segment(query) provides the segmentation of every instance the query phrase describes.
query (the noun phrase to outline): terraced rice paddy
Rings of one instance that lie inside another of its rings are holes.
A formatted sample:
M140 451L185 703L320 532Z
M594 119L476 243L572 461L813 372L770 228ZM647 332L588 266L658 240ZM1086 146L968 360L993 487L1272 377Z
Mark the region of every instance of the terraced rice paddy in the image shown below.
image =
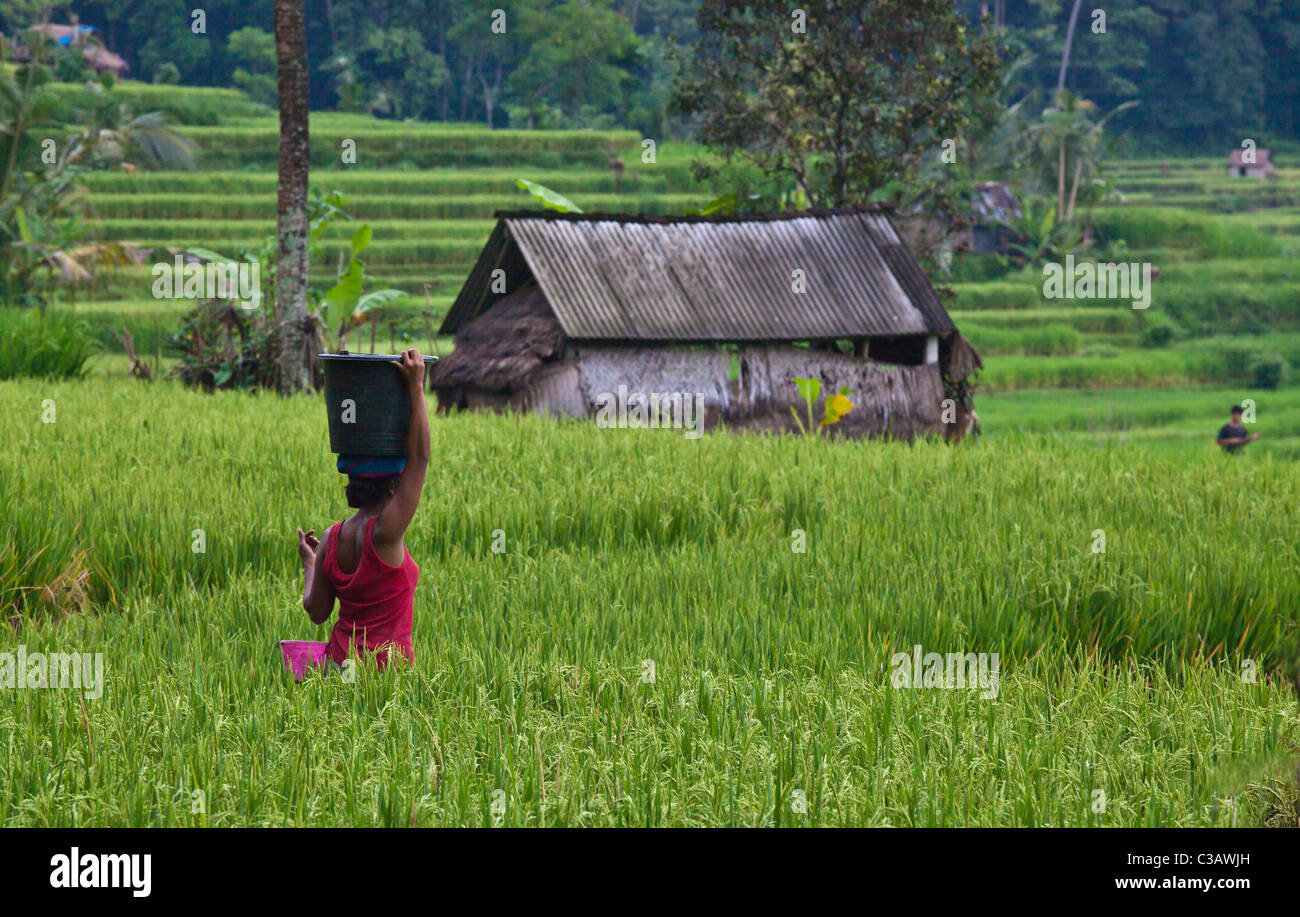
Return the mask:
M1295 268L1300 247L1294 240L1300 203L1279 200L1300 192L1300 170L1283 168L1273 183L1229 178L1218 159L1119 162L1112 167L1125 203L1097 212L1107 239L1124 239L1128 259L1155 263L1160 273L1150 310L1135 313L1130 303L1105 300L1054 302L1043 299L1041 276L1029 271L976 279L981 258L959 264L950 307L983 353L1011 357L1018 368L988 374L991 386L1133 385L1182 382L1248 383L1223 360L1205 359L1206 337L1244 337L1241 348L1275 352L1259 334L1294 331L1300 318L1300 275ZM411 295L387 308L388 330L433 350L428 330L445 313L493 224L493 211L532 205L513 183L525 176L562 191L587 210L671 213L697 207L714 193L691 180L690 163L702 151L683 144L660 144L653 163L642 162L639 138L628 132L487 132L469 125L398 125L352 115L313 115L314 186L346 193L354 216L375 228L368 265L375 284L402 288ZM99 173L86 177L100 237L126 240L156 251L195 245L230 253L255 244L274 229L275 119L229 114L222 125L185 127L203 153L203 170L196 173ZM109 274L75 295L75 307L98 327L125 325L149 350L177 325L177 304L152 299L150 270L145 267ZM328 233L321 262L313 267L314 283L328 284L335 258L346 246L346 226ZM1168 323L1179 331L1163 353L1137 349L1148 326ZM346 166L338 159L343 138L357 141L357 163ZM609 156L620 156L626 169L617 177L608 166ZM110 351L120 346L112 333L99 335ZM1222 213L1227 193L1237 213Z

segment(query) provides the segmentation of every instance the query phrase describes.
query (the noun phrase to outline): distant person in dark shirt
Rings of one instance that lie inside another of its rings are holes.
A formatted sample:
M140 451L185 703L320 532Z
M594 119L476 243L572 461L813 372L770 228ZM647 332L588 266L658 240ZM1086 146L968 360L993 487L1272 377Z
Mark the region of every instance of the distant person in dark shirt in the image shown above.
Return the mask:
M1240 450L1246 444L1259 438L1259 433L1250 434L1242 424L1243 409L1239 404L1231 409L1231 420L1220 429L1217 436L1217 444L1229 453L1234 453Z

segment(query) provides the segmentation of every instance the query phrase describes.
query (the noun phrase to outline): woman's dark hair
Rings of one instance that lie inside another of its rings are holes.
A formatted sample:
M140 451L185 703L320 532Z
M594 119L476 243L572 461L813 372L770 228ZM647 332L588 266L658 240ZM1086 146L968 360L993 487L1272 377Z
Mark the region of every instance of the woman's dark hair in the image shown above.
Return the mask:
M395 474L378 478L362 478L350 476L345 491L348 505L353 508L361 508L373 505L386 499L395 488L400 475Z

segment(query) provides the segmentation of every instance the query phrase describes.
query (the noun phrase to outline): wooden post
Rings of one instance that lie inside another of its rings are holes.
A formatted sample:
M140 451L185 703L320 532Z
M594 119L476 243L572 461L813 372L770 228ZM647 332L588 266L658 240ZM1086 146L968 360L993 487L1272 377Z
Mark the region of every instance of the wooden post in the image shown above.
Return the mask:
M430 293L430 284L426 282L423 286L426 300L426 309L424 314L429 342L435 355L439 355L438 346L434 334L432 319L433 315L432 311Z

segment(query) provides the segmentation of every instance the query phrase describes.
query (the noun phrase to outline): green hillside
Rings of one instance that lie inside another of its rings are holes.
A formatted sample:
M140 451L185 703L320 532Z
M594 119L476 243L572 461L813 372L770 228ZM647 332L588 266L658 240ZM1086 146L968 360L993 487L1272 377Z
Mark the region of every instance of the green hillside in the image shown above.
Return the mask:
M691 179L690 160L700 151L669 143L655 150L654 162L643 162L639 136L630 131L489 131L481 126L401 123L348 114L320 113L312 115L313 190L344 192L353 221L370 223L375 240L367 252L368 274L375 285L401 288L412 295L388 308L389 326L378 333L381 340L399 324L428 347L426 329L446 311L492 227L494 211L536 206L515 182L525 177L559 190L587 211L674 213L700 206L710 194ZM106 348L121 348L115 332L126 326L146 353L172 332L189 302L157 300L152 297L152 263L170 258L168 251L199 246L232 255L275 232L278 124L272 113L250 118L236 103L238 94L223 90L135 91L126 82L122 97L157 103L175 117L191 120L189 99L200 98L225 114L216 125L186 123L180 129L198 148L201 168L194 172L94 172L83 175L96 239L127 241L150 251L145 265L100 274L88 287L69 291L60 307L74 309L92 323ZM311 279L322 287L330 282L337 256L347 248L348 225L339 225L327 233ZM344 140L355 153L355 164L342 162ZM625 165L617 175L610 165L614 156Z
M958 257L952 276L935 278L952 293L947 305L964 331L989 360L985 390L1183 384L1249 384L1252 365L1271 357L1300 369L1300 168L1282 166L1272 182L1230 177L1220 158L1121 160L1109 166L1116 194L1093 215L1108 258L1152 263L1158 271L1151 308L1135 311L1128 300L1045 300L1039 271L1014 268L1004 256ZM386 308L375 337L377 348L409 339L428 349L449 345L428 338L451 303L492 227L495 210L537 206L515 183L527 177L562 192L586 211L677 213L699 206L716 192L692 179L690 164L703 149L682 143L659 144L652 163L643 161L640 139L633 131L490 131L479 125L399 122L352 114L319 113L312 115L313 189L344 192L354 220L371 223L375 237L366 259L374 285L396 287L410 294ZM89 287L68 292L61 306L86 318L108 350L120 350L117 333L125 326L145 353L159 352L190 303L153 299L150 266L173 250L199 246L232 255L273 233L276 201L278 121L233 91L153 87L125 82L112 91L135 104L154 104L178 120L201 154L196 172L92 172L83 177L97 238L131 242L151 251L146 265L101 274ZM327 286L350 231L344 224L327 233L311 282ZM343 150L355 151L355 162L343 163ZM619 174L610 167L614 156L625 165Z

